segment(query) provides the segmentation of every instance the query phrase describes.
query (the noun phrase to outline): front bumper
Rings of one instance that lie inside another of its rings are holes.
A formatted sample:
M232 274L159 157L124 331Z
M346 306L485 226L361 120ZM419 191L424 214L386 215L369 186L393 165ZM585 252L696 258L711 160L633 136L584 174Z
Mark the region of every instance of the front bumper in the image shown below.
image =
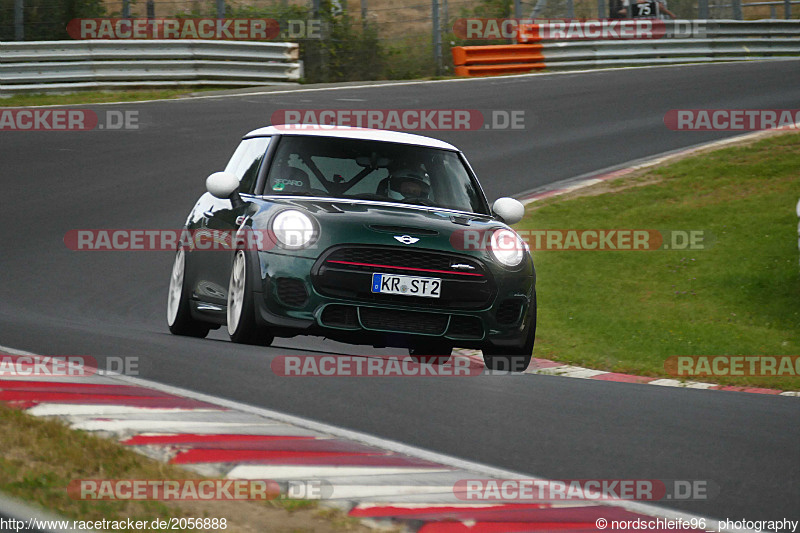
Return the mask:
M430 301L421 306L411 296L406 304L403 296L376 302L374 298L342 297L322 293L315 285L313 271L318 258L272 252L258 252L258 263L261 282L256 293L257 318L261 324L270 328L276 336L317 335L354 344L406 347L417 343L434 340L444 340L454 346L479 349L489 343L498 346L523 344L531 323L535 318L535 307L532 303L535 287L535 277L531 270L492 276L493 294L480 308L463 309Z

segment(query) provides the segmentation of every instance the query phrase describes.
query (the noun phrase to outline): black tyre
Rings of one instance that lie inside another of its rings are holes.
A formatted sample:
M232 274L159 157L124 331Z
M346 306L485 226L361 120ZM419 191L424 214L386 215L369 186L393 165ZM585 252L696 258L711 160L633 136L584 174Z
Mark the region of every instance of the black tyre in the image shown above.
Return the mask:
M486 369L515 372L522 372L526 370L529 365L532 358L532 351L534 346L536 326L536 294L534 293L529 314L529 319L528 333L523 344L518 346L501 347L487 346L482 349L484 361Z
M244 250L238 250L234 256L228 289L227 310L227 328L231 341L236 343L267 346L271 344L274 338L267 329L259 326L255 319L255 308L253 288L254 282L247 256Z
M185 275L186 265L185 251L181 249L176 254L170 279L167 307L167 323L171 334L201 338L205 338L211 328L209 324L193 319L190 311L189 292L186 286L186 279Z

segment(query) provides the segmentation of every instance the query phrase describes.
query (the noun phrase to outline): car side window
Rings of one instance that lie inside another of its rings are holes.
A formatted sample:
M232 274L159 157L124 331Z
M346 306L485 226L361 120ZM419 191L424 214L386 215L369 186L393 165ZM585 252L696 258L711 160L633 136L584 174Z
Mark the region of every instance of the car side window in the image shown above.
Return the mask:
M234 153L225 169L226 172L233 173L240 182L239 192L252 194L258 174L258 170L263 160L270 141L270 137L256 137L243 140Z

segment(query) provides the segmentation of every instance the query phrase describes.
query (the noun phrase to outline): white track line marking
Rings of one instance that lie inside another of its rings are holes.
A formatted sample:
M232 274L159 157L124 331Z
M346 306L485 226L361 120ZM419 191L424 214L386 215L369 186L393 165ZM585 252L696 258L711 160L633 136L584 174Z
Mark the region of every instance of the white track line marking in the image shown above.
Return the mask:
M668 387L691 388L708 388L715 385L689 381L683 382L678 380L663 378L665 379L660 379L654 380L648 383L650 385L664 386Z
M599 375L607 374L609 372L568 365L541 369L535 369L533 373L545 375L554 375L562 377L589 379Z
M92 419L71 424L74 429L89 431L107 431L111 432L172 430L177 433L195 432L188 430L192 428L202 429L211 433L224 433L229 429L273 428L280 424L260 423L237 423L192 421L158 420Z
M218 414L220 411L216 410L198 409L164 408L135 407L120 405L69 404L48 403L42 403L26 411L35 416L99 416L134 414L157 415L167 413L205 412ZM1 381L0 388L2 388Z
M271 479L275 480L288 479L293 480L353 476L378 476L404 474L422 474L442 472L450 472L449 468L396 467L392 466L383 467L377 466L297 465L249 465L245 464L234 467L225 476L232 479ZM452 485L448 488L452 493Z

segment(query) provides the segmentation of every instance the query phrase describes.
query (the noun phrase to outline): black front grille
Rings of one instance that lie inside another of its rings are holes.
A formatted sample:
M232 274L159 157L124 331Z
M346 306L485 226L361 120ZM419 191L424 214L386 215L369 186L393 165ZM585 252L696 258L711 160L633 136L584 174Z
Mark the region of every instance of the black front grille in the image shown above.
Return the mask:
M496 313L496 318L498 323L508 325L516 323L519 319L522 307L522 301L517 299L506 299L498 307Z
M345 264L349 267L356 270L375 271L376 267L371 265L380 265L382 271L390 271L390 273L409 274L421 274L432 271L438 276L452 277L457 279L470 278L478 278L485 275L484 269L481 263L471 258L442 253L430 252L408 249L360 247L349 247L336 250L326 258L326 263L337 264ZM452 265L462 265L456 268ZM482 276L472 276L478 273Z
M283 277L276 280L276 285L277 295L281 302L288 306L297 307L303 306L308 301L308 293L305 284L302 280L295 278L289 278Z
M388 304L427 309L484 309L495 296L495 285L490 272L478 259L451 253L388 247L340 246L327 250L320 258L312 269L312 279L315 289L322 294L334 297L348 299L357 303ZM374 273L392 274L436 278L442 280L440 297L433 298L372 292L372 277Z
M483 326L481 321L478 317L458 315L452 315L447 332L447 337L466 339L482 339L484 335Z
M356 308L352 306L332 304L325 307L320 318L322 325L331 327L348 328L359 328Z
M423 334L439 335L443 334L448 322L448 315L444 314L431 313L375 308L360 307L359 312L361 322L365 328L371 329Z

